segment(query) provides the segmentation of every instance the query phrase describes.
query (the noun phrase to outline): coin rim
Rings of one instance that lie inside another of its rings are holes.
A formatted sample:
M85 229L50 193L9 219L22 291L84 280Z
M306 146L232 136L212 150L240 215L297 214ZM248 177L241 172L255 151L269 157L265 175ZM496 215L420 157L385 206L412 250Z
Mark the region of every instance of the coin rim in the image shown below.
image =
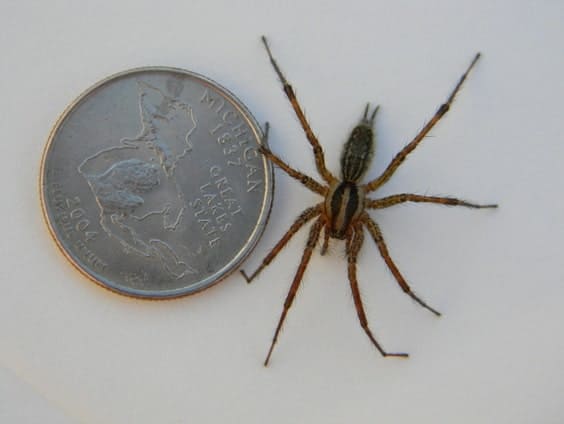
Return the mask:
M107 278L96 278L97 273L74 258L71 253L58 238L56 229L49 216L45 192L45 183L46 161L56 135L61 125L72 111L85 99L91 94L104 85L114 80L138 73L151 72L166 72L179 73L194 79L219 91L228 102L240 112L249 125L260 145L263 141L263 130L247 107L232 92L213 80L198 73L181 68L164 66L146 66L133 68L113 74L99 81L85 90L68 105L60 115L53 126L48 136L41 158L39 177L39 192L42 214L50 235L58 249L71 264L77 270L84 276L98 285L115 293L134 298L149 300L170 300L198 293L216 285L237 270L242 263L255 248L264 231L269 219L273 203L274 183L274 174L272 165L263 155L262 159L265 170L265 191L258 220L255 225L245 244L239 249L240 253L211 276L197 282L190 286L169 290L139 290L110 284L111 280Z

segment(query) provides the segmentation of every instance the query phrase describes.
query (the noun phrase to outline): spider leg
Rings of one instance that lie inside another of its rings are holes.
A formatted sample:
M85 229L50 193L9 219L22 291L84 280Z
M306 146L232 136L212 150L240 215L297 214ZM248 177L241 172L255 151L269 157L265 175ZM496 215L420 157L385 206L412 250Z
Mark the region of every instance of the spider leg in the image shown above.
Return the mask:
M314 192L324 196L328 189L312 178L294 169L273 153L268 147L267 141L269 132L269 125L268 121L265 125L265 129L261 145L259 147L259 152L265 156L273 163L279 167L291 177L297 180L309 189Z
M371 219L367 213L363 213L361 220L367 227L379 250L382 257L403 291L423 307L435 314L437 316L442 315L438 311L428 305L416 295L415 295L406 281L391 258L379 227L376 222Z
M408 357L408 353L388 353L382 348L373 335L369 327L358 285L356 271L357 255L363 243L364 237L362 225L358 225L348 238L347 243L348 269L348 275L354 302L360 323L363 329L373 344L383 357Z
M435 125L448 111L455 97L472 68L480 57L480 53L477 53L468 68L460 78L454 89L449 96L445 103L440 106L433 117L427 122L423 128L410 143L405 146L393 159L381 175L375 179L367 183L364 188L366 192L371 192L375 190L386 183L400 165L406 158L418 145Z
M318 171L326 182L330 184L334 183L336 179L326 167L325 160L322 148L312 130L299 104L292 87L281 71L279 66L273 56L265 36L262 36L261 39L265 47L271 63L283 86L283 89L295 112L308 140L313 148L316 166Z
M282 250L297 231L313 218L321 213L323 204L319 204L303 211L287 231L278 242L271 250L263 260L260 266L249 276L245 272L244 270L239 270L247 282L247 283L251 283L254 278L267 266L271 263L280 251Z
M298 268L286 298L282 312L269 350L266 358L264 362L264 366L267 366L274 347L277 341L278 336L288 311L291 306L302 280L303 275L311 257L314 248L318 241L323 222L319 218L311 227L305 250Z
M329 232L327 225L325 228L324 226L324 235L322 247L320 252L321 256L324 256L326 253L328 249L330 235Z
M497 208L498 204L476 204L450 197L425 196L416 194L403 193L394 195L393 195L378 199L367 199L365 207L369 209L378 209L387 208L402 203L411 202L435 203L450 206L461 206L478 209L483 208Z

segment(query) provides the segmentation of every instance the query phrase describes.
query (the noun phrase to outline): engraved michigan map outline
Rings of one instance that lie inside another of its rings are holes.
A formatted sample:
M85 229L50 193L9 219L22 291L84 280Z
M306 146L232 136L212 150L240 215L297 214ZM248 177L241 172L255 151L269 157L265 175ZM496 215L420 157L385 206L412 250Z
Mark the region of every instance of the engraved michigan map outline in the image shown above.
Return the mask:
M99 151L88 157L77 167L77 171L86 179L100 209L100 225L109 237L118 241L125 253L132 253L158 262L163 270L173 278L180 279L186 275L198 273L196 269L184 262L171 244L147 232L148 226L138 224L149 220L158 222L163 231L176 231L183 218L187 206L183 193L175 177L175 170L179 161L190 153L193 147L190 137L198 126L192 107L178 99L183 87L180 81L171 77L166 84L167 94L144 81L137 81L137 87L141 127L140 132L132 138L122 138L116 145ZM157 191L172 191L175 195L166 197L166 203L152 196ZM141 210L145 213L136 215Z

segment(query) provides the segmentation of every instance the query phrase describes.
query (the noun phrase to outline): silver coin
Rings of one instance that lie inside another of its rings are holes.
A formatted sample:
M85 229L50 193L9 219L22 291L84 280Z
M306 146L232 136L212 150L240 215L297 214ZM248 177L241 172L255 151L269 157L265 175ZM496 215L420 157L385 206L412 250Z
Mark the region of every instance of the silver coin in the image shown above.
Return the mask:
M166 298L190 294L211 286L233 271L250 252L261 235L270 211L273 180L271 165L257 150L263 133L251 114L230 92L206 78L190 72L173 68L152 67L131 70L109 77L87 90L64 112L51 133L43 156L40 183L43 212L52 236L63 253L81 272L96 282L114 291L135 297Z

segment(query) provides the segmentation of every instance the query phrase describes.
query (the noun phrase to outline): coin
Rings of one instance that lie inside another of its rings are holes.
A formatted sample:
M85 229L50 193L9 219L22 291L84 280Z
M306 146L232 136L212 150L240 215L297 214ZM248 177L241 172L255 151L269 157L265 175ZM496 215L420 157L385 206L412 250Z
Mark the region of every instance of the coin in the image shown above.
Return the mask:
M235 269L254 247L267 221L271 205L273 178L271 166L258 151L262 135L261 129L244 105L223 87L200 75L176 68L148 67L126 71L112 76L91 87L68 107L56 124L49 137L41 165L40 186L42 208L49 229L60 250L83 274L105 287L122 294L146 298L167 298L191 294L215 284Z

